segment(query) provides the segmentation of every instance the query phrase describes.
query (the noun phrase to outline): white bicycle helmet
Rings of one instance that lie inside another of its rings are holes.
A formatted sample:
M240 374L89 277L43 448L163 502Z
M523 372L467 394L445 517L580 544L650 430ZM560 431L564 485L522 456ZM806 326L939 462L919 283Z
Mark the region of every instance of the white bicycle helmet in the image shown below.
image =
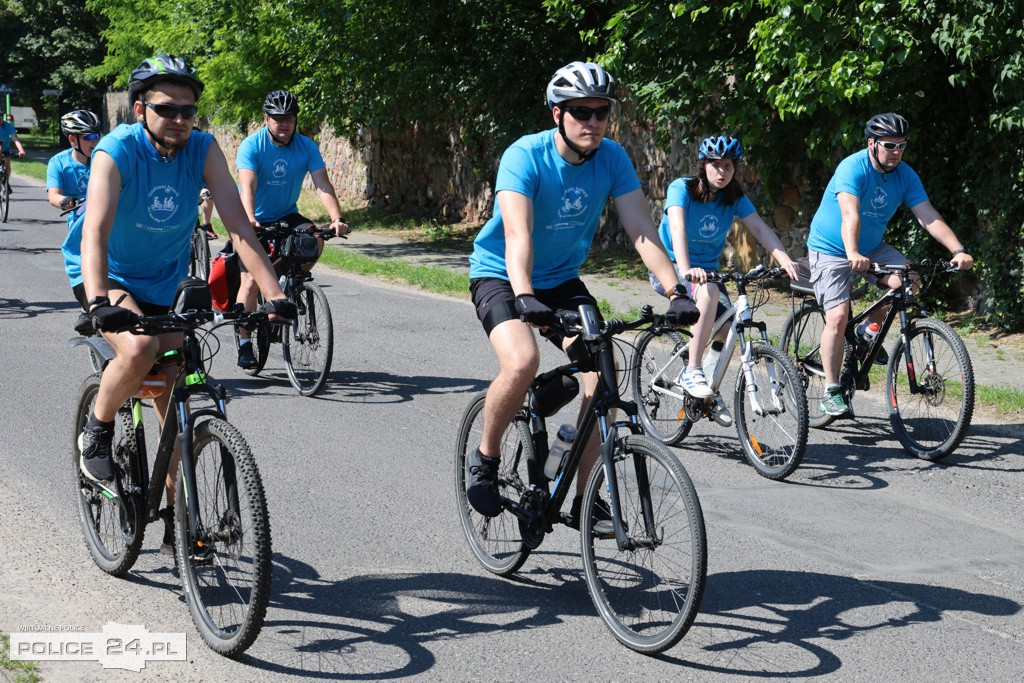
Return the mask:
M614 96L615 82L614 78L598 64L575 61L557 70L547 87L546 93L549 109L567 100L583 98L602 98L608 100L611 105L617 102Z

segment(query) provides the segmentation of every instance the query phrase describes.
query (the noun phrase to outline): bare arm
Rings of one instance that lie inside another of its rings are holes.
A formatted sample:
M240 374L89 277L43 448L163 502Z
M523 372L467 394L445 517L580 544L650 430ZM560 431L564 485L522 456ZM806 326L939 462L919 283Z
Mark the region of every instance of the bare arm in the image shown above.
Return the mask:
M61 202L65 197L60 188L51 187L47 189L47 198L49 203L56 208L62 209Z
M786 251L776 234L755 211L751 214L742 219L744 223L758 241L786 271L792 280L797 280L798 276L795 264Z
M928 200L914 206L911 210L921 225L938 241L952 253L964 248L950 227ZM973 258L963 250L951 258L951 262L955 263L961 270L971 269L973 265Z
M837 198L841 214L841 237L847 257L850 261L853 270L862 273L866 272L870 264L869 260L858 252L858 244L860 229L860 222L859 209L860 199L855 195L844 192L838 192Z
M349 232L348 227L341 219L341 211L334 186L330 181L326 168L322 168L310 173L316 191L321 201L331 218L331 224L335 229L336 234L340 236Z
M226 227L235 250L256 282L260 290L268 301L285 297L265 251L259 243L228 169L224 155L216 141L211 141L204 168L204 178L206 187L210 190L220 217Z
M255 217L255 201L254 197L257 183L257 177L255 171L248 169L238 168L239 183L238 186L239 190L238 194L245 213L250 224L254 226L258 226L258 222Z
M641 189L637 189L629 193L615 198L616 209L627 233L643 262L659 281L672 298L671 290L679 282L673 265L664 249L650 214L650 206Z
M18 157L26 157L26 152L21 142L16 134L12 134L10 137L11 142L15 144L19 152Z
M534 219L532 198L510 190L503 190L497 193L498 206L501 213L505 236L505 254L506 268L513 291L516 295L533 293L532 281L533 253L532 232Z
M87 299L108 295L109 284L108 279L107 244L117 210L122 177L117 166L107 153L95 153L92 158L88 194L90 200L87 204L83 223L81 249L81 269Z

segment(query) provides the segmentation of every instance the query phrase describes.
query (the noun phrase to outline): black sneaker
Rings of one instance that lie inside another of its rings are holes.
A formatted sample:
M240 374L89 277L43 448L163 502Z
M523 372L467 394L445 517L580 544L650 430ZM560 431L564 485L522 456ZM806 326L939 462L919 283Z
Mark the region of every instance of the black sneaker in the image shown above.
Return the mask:
M593 531L598 537L607 538L614 537L614 525L608 503L598 497L594 511L594 522ZM566 525L579 531L583 495L578 495L573 500L568 515L564 519ZM628 528L624 521L624 528Z
M500 463L500 459L482 456L479 449L475 449L469 459L470 469L469 467L470 478L467 490L467 497L471 505L478 513L487 517L494 517L500 514L502 510L502 502L498 490L498 475Z
M94 430L87 428L80 434L78 442L81 453L80 469L85 476L91 480L108 484L114 479L115 472L112 456L112 442L114 434L113 429Z
M160 549L160 553L164 555L173 556L176 554L176 547L174 541L174 508L169 506L160 510L158 514L164 520L164 533L162 543Z
M239 346L237 365L241 368L246 369L253 369L259 366L259 362L253 350L253 346L251 342L246 342Z

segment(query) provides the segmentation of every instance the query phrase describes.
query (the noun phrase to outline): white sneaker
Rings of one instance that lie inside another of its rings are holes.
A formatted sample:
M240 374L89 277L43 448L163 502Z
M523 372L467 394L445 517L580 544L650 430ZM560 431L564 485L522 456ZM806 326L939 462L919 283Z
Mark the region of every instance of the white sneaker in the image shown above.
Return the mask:
M724 402L720 394L715 394L715 404L711 412L711 418L718 424L724 427L731 427L734 421L733 417Z
M702 369L685 369L677 379L677 383L682 386L685 391L694 397L704 399L713 397L714 393L707 384L706 378Z

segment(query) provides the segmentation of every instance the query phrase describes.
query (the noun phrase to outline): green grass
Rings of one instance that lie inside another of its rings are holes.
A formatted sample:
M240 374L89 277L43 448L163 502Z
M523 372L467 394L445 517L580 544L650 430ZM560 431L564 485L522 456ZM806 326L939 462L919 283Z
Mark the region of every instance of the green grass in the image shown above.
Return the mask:
M46 181L46 171L47 165L42 162L31 160L27 158L22 159L16 158L12 158L12 172L15 173L28 176L42 181Z
M469 296L469 274L457 273L441 268L415 265L396 258L378 259L348 250L327 246L321 259L321 263L346 271L377 277L391 281L407 283L431 292L464 298Z
M9 657L9 643L10 637L6 634L0 633L0 669L7 671L9 676L13 675L12 680L18 683L33 683L42 680L37 663L32 661L12 661Z

